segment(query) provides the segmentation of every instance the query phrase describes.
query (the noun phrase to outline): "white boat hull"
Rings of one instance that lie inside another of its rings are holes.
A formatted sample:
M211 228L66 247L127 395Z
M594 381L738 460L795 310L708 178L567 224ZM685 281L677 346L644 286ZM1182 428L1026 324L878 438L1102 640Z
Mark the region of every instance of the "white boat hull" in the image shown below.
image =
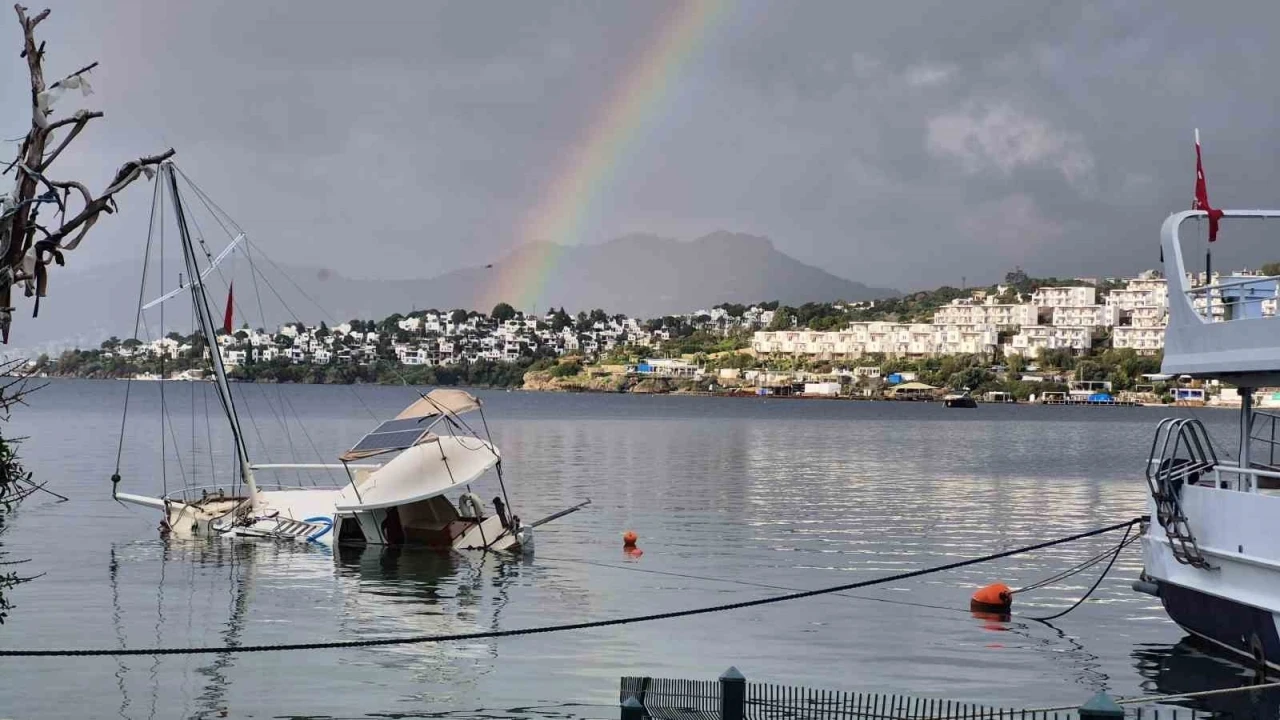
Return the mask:
M1275 540L1271 530L1280 525L1280 496L1215 488L1210 486L1188 485L1181 490L1181 506L1201 552L1212 568L1203 569L1178 562L1164 529L1157 521L1154 500L1148 503L1153 519L1143 540L1145 575L1158 586L1157 594L1171 619L1191 634L1233 654L1280 669L1280 585L1280 543Z
M335 508L343 495L340 489L299 488L259 491L257 508L250 508L247 497L208 496L188 503L136 495L117 494L118 500L162 509L165 517L163 528L178 538L218 537L253 537L304 542L331 546L347 539L353 543L417 545L442 549L509 551L528 551L532 549L532 528L522 526L514 532L505 527L501 518L495 514L480 519L460 518L447 524L447 532L415 532L412 527L391 538L385 524L391 508L341 512ZM343 523L353 523L361 532L343 533Z

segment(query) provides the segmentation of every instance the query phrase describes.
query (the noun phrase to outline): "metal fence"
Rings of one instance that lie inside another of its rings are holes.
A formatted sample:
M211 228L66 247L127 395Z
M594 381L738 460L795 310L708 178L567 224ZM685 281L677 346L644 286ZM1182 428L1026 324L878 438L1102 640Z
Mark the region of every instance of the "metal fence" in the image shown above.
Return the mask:
M836 720L1121 720L1127 717L1131 720L1199 720L1213 715L1186 708L1135 706L1123 710L1106 696L1096 696L1076 709L1036 710L1002 708L945 700L872 693L853 693L749 682L733 667L717 681L702 681L631 677L622 677L620 688L621 720Z

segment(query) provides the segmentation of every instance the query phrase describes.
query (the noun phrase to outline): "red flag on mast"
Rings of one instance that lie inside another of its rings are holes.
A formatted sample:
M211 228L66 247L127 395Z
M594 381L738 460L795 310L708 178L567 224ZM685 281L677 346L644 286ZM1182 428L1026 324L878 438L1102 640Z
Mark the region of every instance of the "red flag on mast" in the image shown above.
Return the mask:
M233 283L230 283L224 316L224 324L223 328L224 334L232 334L233 310Z
M1201 150L1198 127L1195 132L1196 162L1197 177L1195 188L1195 198L1192 209L1197 210L1203 210L1207 212L1209 221L1209 242L1216 241L1220 219L1223 215L1223 210L1212 208L1209 203L1204 172L1202 167Z

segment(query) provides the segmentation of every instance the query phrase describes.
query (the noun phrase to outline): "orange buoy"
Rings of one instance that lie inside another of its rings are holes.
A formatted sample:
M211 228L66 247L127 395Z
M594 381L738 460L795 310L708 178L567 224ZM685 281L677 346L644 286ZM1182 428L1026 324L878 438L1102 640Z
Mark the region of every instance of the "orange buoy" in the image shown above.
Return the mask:
M1006 614L1010 611L1012 602L1012 592L1008 586L1002 583L994 583L981 588L972 595L970 609L974 612L986 612Z
M634 531L628 530L623 534L624 548L635 548L638 540L638 536Z

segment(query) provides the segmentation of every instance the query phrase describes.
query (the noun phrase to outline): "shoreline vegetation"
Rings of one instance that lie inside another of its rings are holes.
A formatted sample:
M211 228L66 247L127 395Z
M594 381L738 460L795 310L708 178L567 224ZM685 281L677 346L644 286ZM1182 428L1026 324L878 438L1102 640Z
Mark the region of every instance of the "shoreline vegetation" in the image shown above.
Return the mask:
M757 353L750 346L757 330L827 330L862 321L909 321L929 317L939 308L974 291L945 287L872 303L812 303L791 307L774 302L717 305L713 310L641 321L597 310L570 315L562 308L530 316L502 302L490 312L424 310L374 321L353 320L336 328L289 323L274 333L247 327L219 337L232 380L262 383L459 385L549 392L660 393L785 396L805 392L805 384L825 385L820 394L856 399L887 399L891 375L925 384L936 390L911 399L938 399L948 390L967 389L977 400L988 394L1020 402L1049 393L1066 393L1070 381L1110 382L1112 393L1136 404L1170 404L1172 387L1150 379L1160 373L1161 356L1111 347L1109 336L1096 338L1090 350L1046 349L1033 359L996 353L908 358L875 354L826 358ZM75 349L29 362L26 371L51 377L169 379L199 379L208 375L207 349L201 336L173 333L149 343L111 338L96 349ZM1066 281L1021 277L1002 290L1011 296Z

